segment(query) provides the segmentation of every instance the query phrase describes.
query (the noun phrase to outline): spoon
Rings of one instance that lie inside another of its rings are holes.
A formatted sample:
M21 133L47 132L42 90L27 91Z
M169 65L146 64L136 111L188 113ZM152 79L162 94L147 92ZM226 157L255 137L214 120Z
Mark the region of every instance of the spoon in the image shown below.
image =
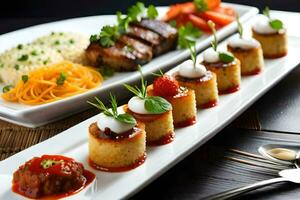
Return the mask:
M235 198L247 192L266 186L274 183L285 182L291 182L295 183L300 184L300 169L287 169L279 172L279 177L271 179L258 182L251 185L246 186L239 188L234 189L223 192L205 198L202 200L222 200Z
M298 163L297 161L299 160L300 156L300 150L299 152L300 146L286 145L271 144L267 144L260 147L259 146L258 152L265 158L275 163L280 164L287 165L289 166L294 165L298 168L300 168Z

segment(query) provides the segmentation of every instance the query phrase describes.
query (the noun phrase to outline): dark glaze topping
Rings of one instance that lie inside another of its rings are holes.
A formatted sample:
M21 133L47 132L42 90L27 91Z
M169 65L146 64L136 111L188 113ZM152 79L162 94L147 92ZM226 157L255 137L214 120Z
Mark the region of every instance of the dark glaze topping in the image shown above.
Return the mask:
M97 137L101 138L102 139L107 139L118 140L130 138L134 137L137 133L141 132L141 129L137 127L133 127L133 128L125 132L121 133L116 133L112 131L108 128L104 128L106 129L103 131L100 130L98 126L97 127L97 134L96 132Z
M235 60L229 63L218 62L214 63L210 63L203 61L202 64L206 67L211 67L220 68L224 68L232 66L237 64L236 62L236 58Z
M211 71L207 71L205 75L201 77L197 78L188 78L181 76L177 73L176 75L175 73L175 78L177 81L184 82L200 82L198 83L206 82L212 79L213 77L213 75Z

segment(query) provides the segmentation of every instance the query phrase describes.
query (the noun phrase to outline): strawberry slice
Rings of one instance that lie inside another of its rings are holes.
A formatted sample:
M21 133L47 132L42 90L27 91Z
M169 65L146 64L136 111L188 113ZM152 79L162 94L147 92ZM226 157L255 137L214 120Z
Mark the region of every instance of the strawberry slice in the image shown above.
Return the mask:
M172 77L167 75L163 75L155 79L153 83L153 91L155 95L166 97L173 96L177 95L179 90L179 85L177 81Z

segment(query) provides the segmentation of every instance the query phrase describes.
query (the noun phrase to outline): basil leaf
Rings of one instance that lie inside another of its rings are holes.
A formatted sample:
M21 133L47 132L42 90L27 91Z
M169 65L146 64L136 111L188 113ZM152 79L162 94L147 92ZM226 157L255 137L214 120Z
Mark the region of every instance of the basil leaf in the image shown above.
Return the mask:
M150 112L151 113L155 114L159 114L163 113L172 109L172 107L170 103L166 100L160 97L156 96L150 96L152 97L148 97L145 99L145 103L144 105L146 110Z
M149 5L148 9L147 10L147 16L149 19L153 19L152 20L157 18L158 14L158 12L154 5Z
M129 124L135 125L137 123L134 117L128 114L119 114L116 118L118 121Z
M283 27L283 25L282 21L281 21L277 19L273 20L272 19L269 23L272 28L276 30L281 30Z
M219 58L222 62L226 63L230 63L230 62L234 61L234 56L233 56L228 53L219 53Z

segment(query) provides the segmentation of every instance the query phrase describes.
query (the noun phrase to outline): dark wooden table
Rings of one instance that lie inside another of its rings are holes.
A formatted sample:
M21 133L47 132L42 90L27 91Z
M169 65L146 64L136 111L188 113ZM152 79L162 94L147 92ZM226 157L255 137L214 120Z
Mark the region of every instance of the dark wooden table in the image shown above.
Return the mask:
M296 142L300 142L300 116L300 108L299 104L300 100L300 69L299 67L294 70L277 85L266 94L236 120L205 145L200 148L133 197L133 199L198 199L214 193L276 176L276 171L268 170L261 167L253 166L241 162L236 159L242 157L232 149L240 150L257 154L256 150L259 145L272 142L284 142L289 143ZM90 110L85 112L34 130L14 125L0 121L0 161L32 145L51 137L68 128L96 114L96 110ZM241 198L243 199L300 199L300 189L296 185L283 183L268 187L251 193ZM28 18L18 19L10 18L8 19L0 19L0 34L19 28L39 23L55 20L55 18L35 19L37 18ZM243 158L248 159L247 155Z

